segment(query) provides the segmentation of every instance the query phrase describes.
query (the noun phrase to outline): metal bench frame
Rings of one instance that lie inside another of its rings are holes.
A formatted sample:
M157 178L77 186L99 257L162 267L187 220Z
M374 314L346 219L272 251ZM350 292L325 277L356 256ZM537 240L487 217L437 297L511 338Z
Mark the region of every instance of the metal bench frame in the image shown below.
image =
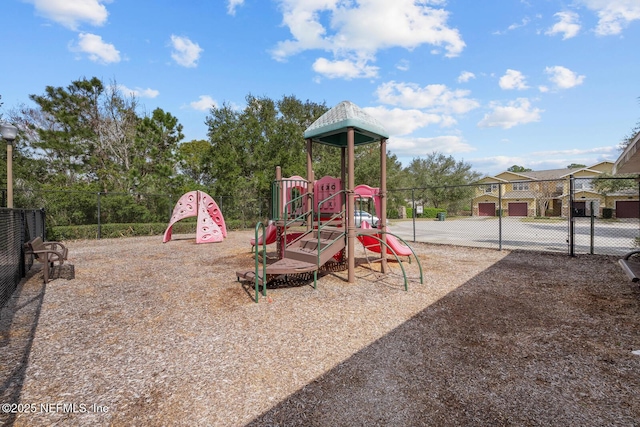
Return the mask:
M636 254L640 254L640 250L635 250L626 254L622 259L618 260L619 264L632 282L636 283L640 281L640 262L629 259Z
M24 248L26 255L33 255L35 260L43 264L43 271L44 283L49 283L50 274L55 267L56 263L60 266L63 265L65 260L67 260L68 250L62 243L53 241L49 242L44 242L41 237L37 237L25 243Z

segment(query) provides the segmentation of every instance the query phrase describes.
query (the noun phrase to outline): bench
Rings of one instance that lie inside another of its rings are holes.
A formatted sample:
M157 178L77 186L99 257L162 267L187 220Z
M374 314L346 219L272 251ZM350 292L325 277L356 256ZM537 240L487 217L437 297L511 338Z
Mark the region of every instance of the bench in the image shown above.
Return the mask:
M60 270L68 255L68 250L61 242L44 242L40 236L30 240L24 244L25 255L33 255L35 260L43 264L43 270L44 282L48 283L52 274L55 271L56 263ZM73 278L74 274L72 265L69 273L67 276L68 279Z
M640 254L640 250L635 250L626 254L622 259L618 260L618 262L631 281L635 283L640 281L640 261L630 259L633 255Z

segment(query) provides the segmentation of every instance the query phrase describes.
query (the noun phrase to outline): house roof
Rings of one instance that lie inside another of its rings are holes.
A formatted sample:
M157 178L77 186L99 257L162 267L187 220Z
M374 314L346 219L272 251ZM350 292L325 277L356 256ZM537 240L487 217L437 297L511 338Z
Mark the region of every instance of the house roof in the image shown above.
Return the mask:
M640 132L638 132L616 161L613 168L613 174L640 173Z
M365 112L356 105L349 101L342 101L320 117L305 130L304 135L304 139L311 139L312 141L334 146L347 147L347 132L349 128L353 128L355 132L354 139L354 145L361 145L375 142L384 139L388 139L389 135L383 126L374 118Z
M566 176L583 169L584 168L564 168L562 169L557 169L536 171L526 172L521 173L531 179L539 180L554 179L558 179Z
M535 171L519 172L504 171L491 178L502 179L497 177L507 174L516 175L514 176L522 177L522 180L550 180L567 178L569 175L578 173L583 171L595 175L599 175L603 172L592 168L598 167L606 163L612 164L612 162L604 161L595 164L588 167L555 169Z
M534 193L530 191L506 191L502 196L503 199L532 199L536 198Z

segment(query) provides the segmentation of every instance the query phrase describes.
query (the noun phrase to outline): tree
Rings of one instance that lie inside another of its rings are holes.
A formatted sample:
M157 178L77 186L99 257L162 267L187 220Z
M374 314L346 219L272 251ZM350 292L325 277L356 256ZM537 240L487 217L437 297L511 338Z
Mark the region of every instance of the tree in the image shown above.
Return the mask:
M532 171L532 169L517 165L513 165L506 170L508 171L517 173L524 172L528 172Z
M177 118L157 107L150 116L141 119L136 128L135 141L127 177L129 190L151 192L163 192L175 190L172 180L176 174L177 159L176 154L179 141L183 138L182 127Z
M195 185L204 186L212 184L214 180L207 162L205 161L207 154L211 148L210 142L205 140L194 140L182 143L178 147L178 163L180 172L184 175Z
M25 112L26 120L30 121L29 126L32 131L29 135L34 137L28 141L31 147L44 153L52 179L62 186L72 184L83 177L89 177L91 173L84 165L95 162L91 157L99 158L102 153L94 149L99 138L97 131L99 104L98 100L104 91L104 86L100 80L94 77L90 80L84 79L72 82L67 88L47 86L44 95L32 95L28 97L38 105L39 109L31 109Z
M176 173L176 157L177 143L183 138L182 129L176 118L160 109L154 110L150 117L139 113L137 99L124 96L115 82L106 87L100 79L94 77L90 79L82 78L65 87L47 86L43 95L29 95L36 107L22 107L19 116L20 128L32 163L45 164L44 173L39 175L39 184L48 183L62 187L68 187L80 183L97 183L102 191L119 192L137 191L141 192L166 191Z
M560 192L558 188L558 181L539 181L534 183L530 183L530 190L532 191L537 202L538 216L545 216L551 201L557 198Z
M425 158L414 158L406 170L414 186L423 189L422 197L424 202L430 203L434 208L446 207L450 210L454 210L464 200L472 197L473 189L467 185L479 179L481 174L472 170L472 166L464 161L457 161L451 156L446 156L441 153L434 152Z
M285 176L306 174L306 146L303 136L304 130L328 109L324 105L308 101L303 102L292 96L286 96L277 102L265 97L259 98L248 94L246 98L246 107L240 111L233 109L226 103L219 107L212 108L206 122L209 129L208 134L211 147L206 160L210 166L214 192L223 195L231 195L244 200L269 198L271 194L271 184L275 176L275 167L280 166ZM314 158L317 153L314 149Z
M583 164L582 164L573 163L567 166L568 169L575 169L584 168L587 166Z
M635 179L637 175L631 174L616 175L614 176L608 173L604 173L593 179L592 181L595 191L601 194L606 195L619 192L624 192L633 189L637 189L638 185ZM636 190L633 194L637 194Z

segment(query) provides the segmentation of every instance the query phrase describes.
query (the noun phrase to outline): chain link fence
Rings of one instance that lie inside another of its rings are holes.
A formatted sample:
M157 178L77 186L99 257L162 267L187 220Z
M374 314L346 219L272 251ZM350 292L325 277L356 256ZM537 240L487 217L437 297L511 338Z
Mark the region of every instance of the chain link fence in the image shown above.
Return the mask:
M636 179L622 178L595 179L570 176L563 179L502 182L457 186L388 190L390 230L409 241L503 249L520 249L557 252L564 252L570 255L586 253L620 255L637 248L640 231L640 188Z
M387 191L387 216L390 222L391 231L410 241L504 249L521 249L559 252L621 255L635 248L640 234L640 187L636 179L622 178L595 179L591 177L567 176L560 179L485 182L471 185L394 189ZM43 192L18 190L15 194L17 205L42 206L47 212L48 226L98 224L119 223L167 223L179 196L158 194L103 193L59 191ZM228 195L220 196L212 195L218 204L229 228L253 228L257 222L270 219L271 203L270 198L252 199ZM373 206L360 206L359 209L372 210Z
M41 210L28 210L0 208L0 255L0 307L4 306L15 290L20 281L33 266L33 257L24 255L23 244L36 236L45 237L45 213Z
M168 223L176 203L180 196L163 194L98 192L55 190L49 191L14 189L14 206L40 206L47 212L47 224L51 227L62 226L97 225L98 229L97 238L101 238L101 226L105 224L133 224ZM223 213L227 225L236 228L252 228L258 221L268 220L270 211L270 199L248 199L235 196L219 196L214 198ZM0 201L6 206L6 190L0 190Z

